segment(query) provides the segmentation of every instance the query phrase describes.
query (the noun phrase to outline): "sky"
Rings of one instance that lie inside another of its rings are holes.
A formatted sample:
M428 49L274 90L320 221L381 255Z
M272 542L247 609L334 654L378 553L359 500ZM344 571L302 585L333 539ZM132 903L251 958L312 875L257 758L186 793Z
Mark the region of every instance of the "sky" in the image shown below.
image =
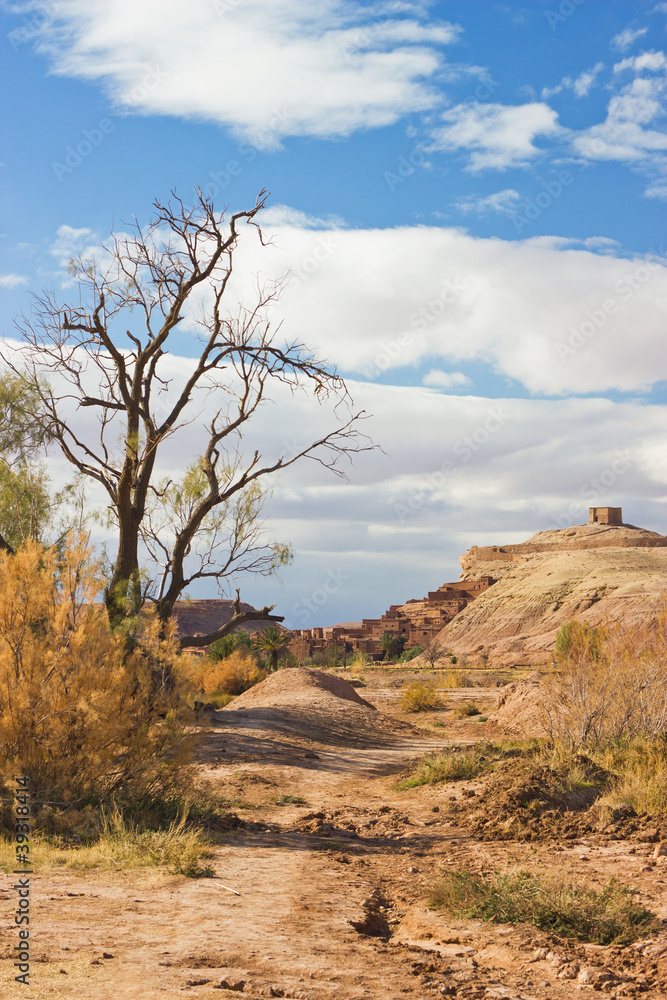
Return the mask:
M263 188L270 192L263 224L273 244L244 243L237 272L241 293L250 294L253 282L291 274L274 314L285 331L337 366L378 449L357 456L344 481L305 461L281 475L267 509L271 534L294 547L294 563L276 578L239 580L244 600L275 605L289 626L305 628L370 617L459 577L458 557L470 546L521 541L540 530L587 522L589 505L623 506L625 521L667 534L666 368L667 4L648 0L535 0L529 3L321 0L46 0L24 2L0 3L3 48L0 255L0 336L16 339L15 316L30 309L30 294L51 287L63 301L76 294L68 260L151 216L153 201L174 191L188 203L197 185L221 208L248 208ZM247 437L272 456L330 428L330 415L307 400L276 394ZM188 318L172 338L174 370L186 369L198 346ZM199 440L194 426L168 452L169 472L191 461ZM56 483L67 475L62 461L53 456L49 467ZM202 587L190 596L217 596Z

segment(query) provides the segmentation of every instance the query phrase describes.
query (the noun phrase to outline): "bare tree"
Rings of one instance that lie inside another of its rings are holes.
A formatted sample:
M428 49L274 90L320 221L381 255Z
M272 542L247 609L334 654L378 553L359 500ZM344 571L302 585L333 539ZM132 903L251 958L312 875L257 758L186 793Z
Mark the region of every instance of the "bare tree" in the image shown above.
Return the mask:
M424 646L421 654L426 660L430 667L434 668L439 661L447 654L447 648L445 643L437 636L430 639Z
M262 546L257 527L264 480L307 456L341 475L340 459L373 446L357 427L363 413L353 413L345 384L334 368L314 357L303 344L283 339L270 323L267 310L280 291L281 281L258 291L252 306L227 306L234 260L242 224L252 224L262 245L267 245L255 218L265 205L267 192L261 192L253 208L225 217L198 188L193 208L174 195L168 203L154 202L155 215L145 230L136 222L129 236L113 237L100 259L73 261L80 291L78 305L59 305L52 291L34 299L34 313L20 324L24 343L18 358L4 357L10 367L20 364L41 405L35 414L77 471L102 486L108 497L108 510L118 538L105 600L112 626L135 614L147 599L154 602L160 620L166 624L184 588L204 578L221 584L237 571L270 572L288 556L284 546ZM338 426L294 454L277 453L265 458L260 449L244 455L241 443L242 432L276 384L312 393L314 402L333 401ZM156 464L162 444L186 425L197 421L205 404L213 402L213 414L202 427L202 451L179 482L156 480ZM199 304L197 323L202 349L180 387L173 392L164 361L185 311ZM232 620L207 636L182 636L182 645L206 645L253 617L281 621L269 608L246 614L238 609ZM96 419L95 435L75 430L66 412L72 400ZM142 553L159 564L155 575L142 573Z

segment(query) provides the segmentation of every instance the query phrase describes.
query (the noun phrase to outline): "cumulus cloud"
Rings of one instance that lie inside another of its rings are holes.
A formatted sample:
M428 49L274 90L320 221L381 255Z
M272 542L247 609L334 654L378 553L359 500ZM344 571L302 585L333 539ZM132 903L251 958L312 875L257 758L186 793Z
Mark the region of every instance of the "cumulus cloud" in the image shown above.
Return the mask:
M571 89L577 97L587 96L592 87L596 84L597 78L604 67L603 62L598 62L591 69L583 71L579 76L574 79L568 76L564 77L558 85L552 88L546 87L542 89L541 95L543 100L549 99L548 98L561 92L565 89Z
M586 521L589 504L624 506L628 521L664 531L664 501L667 472L664 456L667 415L664 408L595 398L546 400L447 395L416 387L399 387L351 380L347 383L357 406L372 415L363 427L383 449L362 454L349 470L350 482L340 482L315 463L305 461L282 473L268 509L271 533L296 547L296 562L275 581L240 580L244 598L258 605L276 603L293 627L328 624L383 612L391 603L419 596L459 574L458 556L471 545L518 541L541 529ZM314 406L312 399L277 383L270 393L271 400L247 426L242 445L248 455L257 447L267 461L332 429L332 412L325 406ZM216 400L207 398L198 419L171 438L157 470L158 475L174 474L202 450L201 430ZM304 599L341 569L339 588L305 621ZM192 359L172 354L161 359L174 394L191 371ZM71 425L80 438L97 433L87 411L72 407Z
M643 392L664 376L654 363L664 348L663 302L667 291L667 268L663 259L626 259L605 237L592 238L586 246L560 238L538 238L522 241L476 238L454 227L405 226L380 230L269 228L275 246L264 249L248 244L239 258L239 274L263 273L266 280L290 270L292 278L274 309L274 321L283 320L285 333L309 344L348 373L374 380L386 372L422 364L441 370L466 371L465 362L482 362L537 394L591 393L608 391ZM247 298L253 293L249 283L243 294Z
M535 145L533 140L540 136L552 136L559 132L556 112L544 103L533 102L521 105L511 106L496 104L460 104L445 112L440 119L445 123L432 132L433 148L441 150L462 150L471 152L467 169L474 174L487 169L501 170L528 167L533 160L541 154L540 148Z
M481 215L492 213L512 215L516 210L521 197L516 190L509 188L486 196L476 196L472 195L462 196L455 200L453 204L459 211Z
M437 369L433 369L423 377L422 384L427 387L446 389L466 388L472 385L472 381L468 376L461 372L445 372Z
M637 39L647 34L648 28L631 29L629 26L613 38L611 42L611 47L621 51L625 51L632 46Z
M260 147L277 147L286 135L308 135L322 137L346 135L357 129L389 125L406 113L433 108L441 99L430 81L444 67L440 48L456 41L461 31L457 25L425 21L420 3L400 4L398 16L374 11L356 0L325 0L315 5L304 0L189 0L121 0L110 5L101 0L62 0L50 10L40 33L40 48L50 56L56 73L103 83L117 105L132 113L172 115L221 123Z
M572 146L579 155L592 160L615 160L655 169L665 165L664 152L667 148L667 132L664 128L656 127L664 117L664 98L667 91L667 59L663 53L651 52L638 57L624 60L613 68L618 73L626 70L657 75L638 75L609 100L606 121L572 135Z
M27 276L13 273L7 274L0 274L0 287L10 289L24 286L29 283L29 279Z
M645 192L645 197L654 198L660 200L667 201L667 178L653 183L648 186Z

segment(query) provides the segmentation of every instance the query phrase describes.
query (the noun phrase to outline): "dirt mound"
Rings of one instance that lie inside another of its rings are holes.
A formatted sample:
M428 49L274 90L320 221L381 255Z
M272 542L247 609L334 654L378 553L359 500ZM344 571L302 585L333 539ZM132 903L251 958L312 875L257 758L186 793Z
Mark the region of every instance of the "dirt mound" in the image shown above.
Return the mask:
M613 783L613 776L583 754L574 760L581 770L582 780L572 785L566 769L544 765L533 766L519 757L502 761L481 785L446 806L447 814L470 834L482 841L560 841L574 840L592 834L613 839L634 839L640 842L659 841L667 817L637 815L631 806L624 804L615 809L598 811L595 803Z
M519 681L508 684L500 689L496 710L488 719L511 733L528 737L544 735L544 726L546 719L543 709L543 692L540 673L536 672Z
M319 670L301 667L282 669L270 675L267 679L251 688L232 702L224 711L254 708L291 707L314 707L334 710L347 707L345 703L352 703L356 706L375 712L375 707L359 696L353 686L343 679Z

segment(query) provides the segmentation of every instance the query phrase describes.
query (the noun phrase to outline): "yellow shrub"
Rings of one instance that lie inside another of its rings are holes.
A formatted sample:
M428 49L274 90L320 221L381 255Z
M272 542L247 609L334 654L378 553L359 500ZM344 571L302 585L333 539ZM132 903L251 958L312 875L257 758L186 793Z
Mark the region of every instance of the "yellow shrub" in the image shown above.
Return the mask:
M428 680L417 679L406 687L401 696L400 703L404 711L408 712L431 711L442 708L443 704L434 683Z
M603 630L575 628L572 622L557 655L557 670L549 682L545 700L545 709L552 738L572 746L604 744L608 741L636 736L662 737L667 729L667 610L664 606L659 614L637 625L612 623Z
M235 696L240 694L267 677L267 671L261 668L253 657L237 649L224 659L216 662L203 657L192 663L187 669L188 680L198 693L207 695L217 692Z
M54 800L79 805L117 795L120 799L163 794L179 783L192 755L192 732L172 678L180 655L174 639L160 640L157 620L149 615L134 623L134 650L128 653L127 635L110 633L103 605L96 603L104 584L100 566L92 560L84 534L71 535L62 556L30 540L14 555L0 552L0 772L6 778L20 773L28 776L37 804Z

